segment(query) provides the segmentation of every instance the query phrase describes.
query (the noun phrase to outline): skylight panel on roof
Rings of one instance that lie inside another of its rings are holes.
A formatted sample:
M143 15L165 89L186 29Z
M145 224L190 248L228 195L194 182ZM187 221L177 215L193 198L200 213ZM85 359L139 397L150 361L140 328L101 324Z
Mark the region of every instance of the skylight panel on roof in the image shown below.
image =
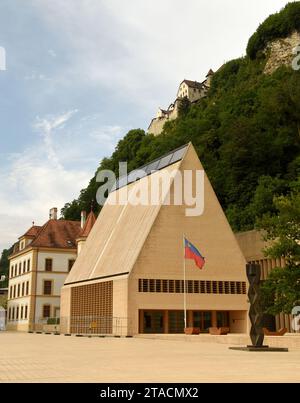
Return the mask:
M189 145L185 145L170 153L155 160L144 166L134 170L127 175L122 177L117 180L111 191L114 191L120 188L125 186L129 183L134 182L146 176L151 174L152 172L160 170L168 166L181 160L183 157L188 146Z
M186 147L185 147L183 148L182 148L174 152L170 161L170 164L172 164L182 159L186 150Z
M164 168L169 165L170 162L173 154L172 153L160 159L157 169L159 170Z
M129 173L128 178L128 183L131 183L136 181L137 180L143 178L141 177L147 176L147 175L144 169L142 168L138 169L137 169Z
M160 160L155 160L157 161L154 161L150 163L143 168L146 173L149 174L153 171L156 171Z

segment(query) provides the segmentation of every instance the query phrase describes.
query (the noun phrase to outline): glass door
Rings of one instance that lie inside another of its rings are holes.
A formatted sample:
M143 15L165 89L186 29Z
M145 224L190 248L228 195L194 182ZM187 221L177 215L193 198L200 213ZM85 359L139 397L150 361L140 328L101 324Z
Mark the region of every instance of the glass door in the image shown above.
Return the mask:
M211 327L212 320L212 316L211 311L193 311L193 327L195 327L200 328L200 332L205 333L206 333L209 331L209 327Z

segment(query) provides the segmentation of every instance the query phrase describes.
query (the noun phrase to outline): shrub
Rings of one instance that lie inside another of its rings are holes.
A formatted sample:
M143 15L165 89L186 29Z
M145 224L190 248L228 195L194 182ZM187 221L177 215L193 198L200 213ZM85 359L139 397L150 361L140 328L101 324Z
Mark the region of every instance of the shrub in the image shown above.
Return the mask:
M289 3L278 13L274 14L270 16L258 27L257 31L253 34L249 40L247 47L247 54L252 60L256 58L259 51L263 50L266 46L268 42L279 38L283 38L289 35L295 30L300 31L300 2L295 2L293 3Z

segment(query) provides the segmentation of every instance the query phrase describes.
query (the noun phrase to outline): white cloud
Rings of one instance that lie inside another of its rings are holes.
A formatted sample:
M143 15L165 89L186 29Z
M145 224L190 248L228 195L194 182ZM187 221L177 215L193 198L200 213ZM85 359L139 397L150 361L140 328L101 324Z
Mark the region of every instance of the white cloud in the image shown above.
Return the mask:
M122 127L117 125L113 126L107 125L106 125L99 127L90 133L90 137L97 142L100 143L106 142L106 143L110 144L110 148L113 148L116 143L121 137L124 130Z
M28 229L34 220L37 224L43 224L47 219L49 209L54 206L61 208L67 202L78 196L79 191L86 186L91 176L91 172L84 169L80 165L67 170L64 166L64 161L60 159L56 153L52 137L56 131L60 131L77 111L70 111L63 114L46 118L38 118L35 124L35 129L39 131L42 141L38 141L35 145L27 149L23 153L11 155L8 160L6 167L0 171L0 217L0 249L11 245L24 231Z
M68 51L70 64L66 65L62 77L67 77L74 82L74 77L79 78L81 83L91 83L109 91L112 96L125 100L154 114L158 104L167 105L173 100L178 83L184 78L203 80L209 68L217 69L227 60L239 57L245 53L248 38L255 30L260 22L270 14L285 5L286 0L272 0L244 2L216 0L209 1L190 0L186 2L179 0L131 0L127 3L122 0L82 0L74 5L74 0L53 0L49 2L33 0L46 24L62 38Z
M48 160L55 166L59 169L63 167L60 163L53 144L53 138L52 140L53 131L59 129L64 128L66 123L74 114L78 112L78 110L72 110L57 116L46 117L44 118L37 117L35 122L33 126L35 130L39 131L43 139L45 150L47 153Z

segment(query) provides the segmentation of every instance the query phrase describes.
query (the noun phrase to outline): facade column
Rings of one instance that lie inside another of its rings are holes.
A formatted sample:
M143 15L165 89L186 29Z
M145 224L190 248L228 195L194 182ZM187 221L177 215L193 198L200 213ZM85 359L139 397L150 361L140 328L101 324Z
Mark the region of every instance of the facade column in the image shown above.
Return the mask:
M144 312L143 310L139 310L139 333L144 333Z
M212 327L217 327L217 311L213 310L215 311L212 311Z
M163 325L164 333L167 334L169 333L169 317L168 313L169 314L168 310L164 310L163 313Z
M37 250L33 250L32 254L30 284L31 282L30 291L30 302L28 308L29 312L28 313L28 326L30 331L32 331L36 330L35 322L36 314L36 301L37 279L37 274L38 256L38 252Z
M187 327L194 327L193 315L193 311L187 311Z

